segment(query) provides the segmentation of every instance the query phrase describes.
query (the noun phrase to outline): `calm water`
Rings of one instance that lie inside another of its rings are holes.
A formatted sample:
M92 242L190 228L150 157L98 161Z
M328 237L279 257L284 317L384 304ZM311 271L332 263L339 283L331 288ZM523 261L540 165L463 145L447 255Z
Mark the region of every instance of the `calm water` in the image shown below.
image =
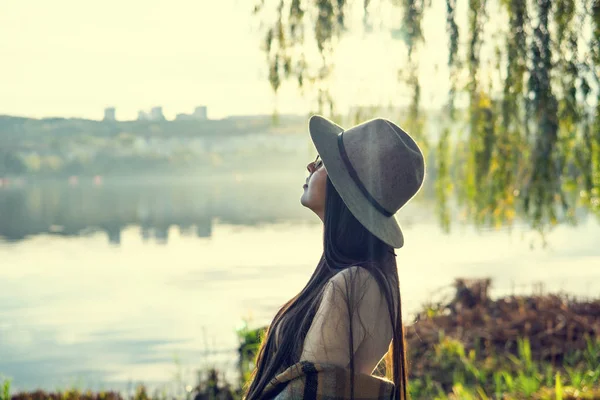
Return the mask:
M304 174L281 174L253 176L236 175L192 181L119 182L33 185L0 189L0 373L13 379L13 389L60 388L74 385L83 388L127 388L128 382L146 382L154 386L175 380L178 373L185 383L194 384L194 370L212 365L225 369L230 379L234 379L236 328L246 318L251 318L252 327L268 323L278 307L305 285L321 253L321 228L316 217L299 205ZM547 248L541 248L539 234L518 225L508 230L476 232L471 226L454 225L450 236L441 231L429 201L413 201L400 216L406 238L406 246L397 253L405 311L413 312L429 298L453 293L448 286L455 277L493 277L492 295L530 291L534 283L543 282L547 291L561 290L584 296L598 295L600 287L600 227L596 219L582 220L578 227L560 226L549 233Z

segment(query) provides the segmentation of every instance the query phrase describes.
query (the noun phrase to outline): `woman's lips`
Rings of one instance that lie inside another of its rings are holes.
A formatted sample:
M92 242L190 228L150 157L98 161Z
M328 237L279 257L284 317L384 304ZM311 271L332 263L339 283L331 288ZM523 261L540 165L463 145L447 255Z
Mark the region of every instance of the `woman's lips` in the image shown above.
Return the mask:
M308 186L309 185L305 184L304 183L303 188L307 188Z

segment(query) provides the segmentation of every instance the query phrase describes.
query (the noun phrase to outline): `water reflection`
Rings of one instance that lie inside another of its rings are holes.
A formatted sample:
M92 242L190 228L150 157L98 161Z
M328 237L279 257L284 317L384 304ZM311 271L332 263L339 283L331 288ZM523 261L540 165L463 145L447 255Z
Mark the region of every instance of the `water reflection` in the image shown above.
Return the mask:
M181 236L211 237L215 220L228 224L249 226L286 220L291 221L310 220L311 216L299 204L300 186L293 183L303 181L303 175L288 174L288 179L271 179L257 183L258 177L242 180L237 175L235 179L226 177L217 181L175 182L132 182L118 181L101 185L90 185L43 184L0 190L0 239L11 242L21 241L30 236L45 234L69 237L104 232L109 242L116 245L121 244L123 230L130 226L139 226L141 238L145 241L151 240L163 244L168 243L171 227L177 227Z

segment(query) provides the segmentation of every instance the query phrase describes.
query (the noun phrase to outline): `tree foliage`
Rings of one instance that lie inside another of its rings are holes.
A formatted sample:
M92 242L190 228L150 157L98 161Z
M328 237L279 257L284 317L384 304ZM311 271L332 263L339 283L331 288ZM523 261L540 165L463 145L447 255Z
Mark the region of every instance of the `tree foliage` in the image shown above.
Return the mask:
M431 0L379 0L377 4L385 4L400 12L398 51L404 51L406 56L399 68L399 82L410 94L411 104L405 111L401 123L423 146L426 152L436 153L436 165L428 165L436 181L441 221L448 226L448 212L444 208L451 197L457 198L469 220L481 225L490 224L496 226L512 222L518 213L540 231L562 221L575 222L576 211L581 209L600 214L600 0L445 0L445 18L449 90L443 128L438 143L432 146L426 134L419 76L419 51L428 44L422 22L431 8ZM379 16L374 14L372 0L263 0L256 6L255 15L264 23L269 80L275 93L285 81L294 78L302 92L316 93L318 111L335 118L335 103L328 86L334 67L332 60L336 47L348 29L347 14L352 7L362 7L364 30L367 35ZM495 55L493 67L482 65L482 50L492 48ZM306 56L313 50L319 55L319 62L308 62ZM489 30L491 20L504 21L496 31ZM439 37L429 45L439 46ZM465 130L465 136L454 133ZM466 23L459 25L460 16Z

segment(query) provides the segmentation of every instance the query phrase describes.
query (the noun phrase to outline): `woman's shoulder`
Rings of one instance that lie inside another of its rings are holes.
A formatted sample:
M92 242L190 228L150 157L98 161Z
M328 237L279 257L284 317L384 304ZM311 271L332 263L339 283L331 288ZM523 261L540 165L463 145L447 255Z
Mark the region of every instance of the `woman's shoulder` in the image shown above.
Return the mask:
M344 282L349 279L358 279L363 281L374 280L372 273L366 268L358 265L342 268L341 270L333 275L330 279L330 281L337 282Z
M351 266L338 272L330 278L326 290L326 295L330 300L343 298L358 306L367 310L375 308L379 309L384 301L385 303L385 297L374 276L368 269L361 266Z
M377 289L377 282L374 276L367 268L360 266L352 266L343 269L335 274L329 279L329 283L341 289L345 292L351 287L354 287L354 289L361 288L364 290L373 290Z
M339 300L341 296L349 300L363 310L370 313L374 310L385 310L387 315L388 306L385 294L374 275L369 269L361 266L351 266L340 271L330 278L328 291L330 296ZM397 311L398 305L398 301L392 296L395 311ZM389 282L385 282L384 285L389 285Z

